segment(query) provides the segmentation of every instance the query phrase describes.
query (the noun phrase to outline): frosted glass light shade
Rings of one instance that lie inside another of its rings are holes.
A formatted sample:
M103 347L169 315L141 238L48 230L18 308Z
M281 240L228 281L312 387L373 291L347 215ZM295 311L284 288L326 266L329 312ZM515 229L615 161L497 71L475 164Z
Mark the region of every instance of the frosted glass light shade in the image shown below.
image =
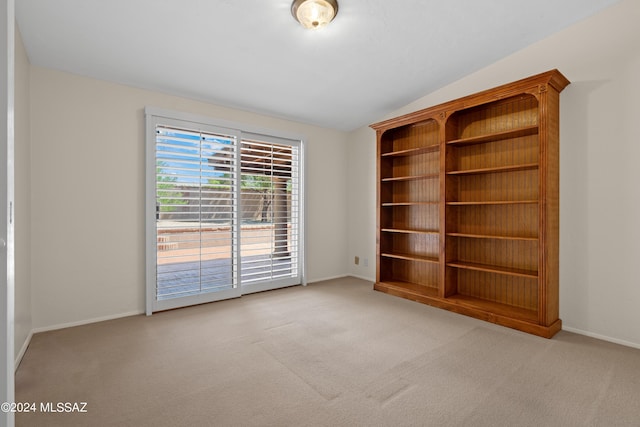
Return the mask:
M292 5L291 10L293 15L305 28L312 29L317 29L323 27L333 20L337 13L338 9L337 1L333 0L295 0Z

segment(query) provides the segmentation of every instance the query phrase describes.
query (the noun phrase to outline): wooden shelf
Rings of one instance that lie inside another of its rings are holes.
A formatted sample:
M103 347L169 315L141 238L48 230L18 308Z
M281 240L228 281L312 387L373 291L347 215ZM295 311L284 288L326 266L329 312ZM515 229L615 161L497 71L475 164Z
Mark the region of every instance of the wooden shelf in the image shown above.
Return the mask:
M439 205L439 202L390 202L388 203L382 203L381 207L386 207L405 206L420 206L435 205Z
M439 151L440 147L438 144L428 146L410 149L396 151L384 153L381 154L382 157L400 157L411 156L433 152Z
M464 201L466 202L450 201L446 202L447 205L452 206L462 206L485 205L506 205L529 204L537 204L539 200L521 200L519 201Z
M503 240L526 241L530 241L537 242L539 239L536 237L509 236L487 235L474 234L464 233L448 233L445 235L452 237L472 238L481 239L490 239Z
M399 291L404 292L413 293L417 295L425 296L434 298L438 296L438 291L437 287L426 286L424 285L399 281L383 281L375 283L375 288L378 290L391 291ZM388 292L393 293L395 292Z
M381 256L383 257L413 261L431 263L439 263L438 258L434 257L429 257L410 254L388 253L382 253Z
M537 271L509 268L505 267L457 261L452 261L445 264L449 267L493 273L519 277L534 278L538 278L538 274Z
M408 229L388 228L384 228L380 230L383 232L395 233L416 234L439 234L439 231L435 230L418 230Z
M459 294L454 295L446 298L447 302L461 305L472 309L484 311L493 314L521 320L529 322L537 323L538 319L538 315L536 310L530 310L496 302Z
M435 173L437 174L429 174L410 176L392 177L386 178L382 178L380 181L385 182L408 181L426 179L430 179L439 178L439 174Z
M447 141L447 145L456 146L464 146L497 141L507 139L511 139L526 136L537 134L539 129L537 125L529 126L515 129L477 136Z
M532 163L528 164L518 165L495 167L485 168L465 170L461 170L451 171L447 172L448 175L467 175L480 174L495 173L508 172L528 170L533 170L538 169L539 166L538 163Z

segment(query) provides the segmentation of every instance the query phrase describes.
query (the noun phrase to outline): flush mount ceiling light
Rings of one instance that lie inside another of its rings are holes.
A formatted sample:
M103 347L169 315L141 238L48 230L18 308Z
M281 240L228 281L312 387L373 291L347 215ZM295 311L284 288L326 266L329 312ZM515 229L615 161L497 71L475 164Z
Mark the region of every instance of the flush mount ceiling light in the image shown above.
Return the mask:
M333 20L338 11L338 5L336 0L294 0L291 7L292 14L306 29L317 29L323 27Z

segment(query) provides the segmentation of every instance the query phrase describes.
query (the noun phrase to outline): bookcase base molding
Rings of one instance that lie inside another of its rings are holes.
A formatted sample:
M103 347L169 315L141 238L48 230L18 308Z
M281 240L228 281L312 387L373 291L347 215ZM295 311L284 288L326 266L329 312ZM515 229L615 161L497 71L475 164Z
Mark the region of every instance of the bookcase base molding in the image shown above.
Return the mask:
M559 318L559 94L570 82L557 70L552 70L525 79L372 125L377 134L377 199L376 290L548 338L560 331L563 324Z
M374 289L388 294L436 307L503 326L515 329L545 338L551 338L562 329L562 322L560 318L548 326L543 326L534 321L523 320L517 316L509 314L507 305L504 311L497 310L495 307L490 307L482 308L482 303L474 304L473 301L466 301L462 298L440 298L436 296L430 296L418 291L413 291L404 286L394 286L393 284L376 282L374 285Z

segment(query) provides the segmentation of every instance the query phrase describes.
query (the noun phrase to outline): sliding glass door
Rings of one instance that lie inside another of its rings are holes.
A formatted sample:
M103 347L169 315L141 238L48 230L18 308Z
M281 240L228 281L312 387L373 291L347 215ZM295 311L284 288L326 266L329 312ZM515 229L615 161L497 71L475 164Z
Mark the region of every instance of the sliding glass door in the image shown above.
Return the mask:
M302 204L301 141L287 139L155 115L147 113L147 313L241 296L243 294L302 283Z
M205 126L190 130L185 124L163 120L162 124L155 124L154 158L155 240L155 264L152 311L155 311L240 296L239 275L239 263L237 252L239 230L237 221L238 203L237 191L238 147L239 135L232 131Z
M242 208L241 231L241 257L243 293L255 292L300 283L299 257L301 197L300 160L300 145L258 135L243 135L241 146L241 190Z

